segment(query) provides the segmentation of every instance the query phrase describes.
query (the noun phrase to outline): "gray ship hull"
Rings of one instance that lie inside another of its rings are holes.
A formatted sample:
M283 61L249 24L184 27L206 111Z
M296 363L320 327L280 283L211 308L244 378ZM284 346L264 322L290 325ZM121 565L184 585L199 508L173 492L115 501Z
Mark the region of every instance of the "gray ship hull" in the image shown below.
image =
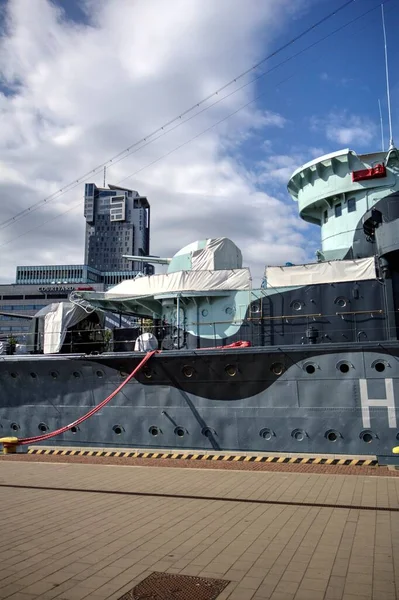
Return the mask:
M232 350L167 351L152 357L146 368L127 384L109 404L74 430L50 439L45 443L59 446L124 447L276 452L392 456L392 448L397 444L399 416L399 346L397 342L379 344L322 344L279 348L269 347ZM74 421L106 398L139 363L144 355L137 353L97 355L7 356L0 358L0 436L28 437L55 430Z

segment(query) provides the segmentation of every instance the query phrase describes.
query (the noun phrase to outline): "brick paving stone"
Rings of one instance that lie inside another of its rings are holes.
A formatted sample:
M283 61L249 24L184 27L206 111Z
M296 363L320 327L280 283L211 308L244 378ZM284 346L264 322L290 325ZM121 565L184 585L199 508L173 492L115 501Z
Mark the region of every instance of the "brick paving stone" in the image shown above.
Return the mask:
M357 595L361 595L368 596L370 599L372 595L372 584L361 583L357 582L358 583L352 583L347 581L345 585L344 592L344 596L350 594Z
M320 596L321 594L325 592L326 589L328 584L327 580L304 578L301 582L300 586L299 591L305 590L318 591Z
M343 596L343 589L340 589L328 586L324 596L325 600L342 600Z
M27 594L19 592L14 593L16 594L12 594L12 595L7 597L7 600L37 600L38 596L36 595Z
M388 469L388 467L376 467L358 466L280 463L217 461L208 460L204 461L190 460L130 458L119 457L71 456L49 455L16 454L14 455L1 455L0 460L11 462L31 462L65 464L77 464L120 465L177 468L210 470L241 471L258 471L293 473L304 473L358 475L373 477L379 476L392 478L399 477L399 471Z
M357 475L253 471L214 471L206 469L134 468L91 464L40 464L32 461L0 460L1 501L0 528L5 539L14 539L10 552L0 549L0 599L41 600L116 600L154 570L232 580L220 600L359 600L363 597L375 600L395 598L399 582L399 512L377 511L374 507L399 508L399 479ZM16 490L3 484L33 486L37 489ZM39 489L50 481L54 490ZM322 505L346 504L346 509ZM360 510L349 506L369 506L370 510Z
M295 600L319 600L324 597L321 595L320 591L314 591L306 589L301 589L295 594L294 599Z
M344 597L343 595L342 600L370 600L372 596L360 594L344 594ZM381 597L378 598L378 600L386 600L386 599L385 595L383 598Z

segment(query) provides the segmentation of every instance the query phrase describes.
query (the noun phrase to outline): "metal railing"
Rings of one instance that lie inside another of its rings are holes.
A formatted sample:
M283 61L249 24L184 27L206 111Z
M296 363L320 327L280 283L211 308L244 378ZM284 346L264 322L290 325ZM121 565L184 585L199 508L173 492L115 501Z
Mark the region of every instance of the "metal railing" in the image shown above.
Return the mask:
M325 314L262 316L222 321L181 322L179 330L174 324L153 325L148 323L127 328L87 328L67 330L61 349L62 353L92 353L133 351L138 337L144 333L151 333L156 337L158 348L164 350L221 346L237 341L248 341L254 346L284 346L314 343L377 342L396 339L396 325L391 329L390 336L387 327L388 316L394 321L396 314L385 313L380 309L362 311L348 311ZM16 345L25 345L27 353L42 353L44 346L44 331L20 331L0 332L0 344L3 344L2 353L21 351ZM54 331L53 336L61 335L61 331ZM4 348L8 341L10 348Z

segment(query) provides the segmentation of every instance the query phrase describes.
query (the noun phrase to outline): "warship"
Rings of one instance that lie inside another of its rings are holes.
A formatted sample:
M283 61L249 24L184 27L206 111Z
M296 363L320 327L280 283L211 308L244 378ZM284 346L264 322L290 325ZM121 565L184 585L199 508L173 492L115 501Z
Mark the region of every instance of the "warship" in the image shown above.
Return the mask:
M299 265L266 266L261 287L254 289L249 269L243 267L241 250L226 237L197 241L178 251L172 258L152 260L167 266L166 272L124 281L104 292L75 291L68 301L46 307L32 320L29 353L0 356L0 436L16 436L28 441L42 441L62 447L77 447L172 449L178 451L201 450L377 456L380 462L395 462L392 451L399 438L399 152L392 144L388 151L359 155L348 149L325 155L298 168L288 182L288 192L298 205L299 217L321 229L321 248L317 253L317 261ZM131 327L115 328L104 337L104 320L107 314L123 315L131 320Z

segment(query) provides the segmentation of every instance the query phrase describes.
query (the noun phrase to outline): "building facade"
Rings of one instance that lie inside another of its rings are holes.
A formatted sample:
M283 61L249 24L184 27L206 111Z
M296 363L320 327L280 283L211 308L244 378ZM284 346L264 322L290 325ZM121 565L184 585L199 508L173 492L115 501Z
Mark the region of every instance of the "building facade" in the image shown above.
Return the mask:
M70 293L76 290L91 289L98 291L104 291L105 287L104 283L78 284L54 284L50 281L46 283L28 283L24 284L18 283L0 285L0 340L5 339L11 336L15 338L20 342L24 342L24 337L29 329L29 317L33 316L42 308L52 303L68 299Z
M31 284L62 285L60 284L79 284L77 283L90 284L99 283L104 284L105 288L114 285L126 279L131 279L143 272L141 269L136 271L111 271L103 272L86 265L46 265L44 266L18 266L16 272L16 284L26 285Z
M146 197L139 196L138 192L109 184L108 188L99 188L93 183L87 183L85 187L84 214L86 221L85 248L85 264L101 272L124 271L142 271L150 275L153 271L153 267L143 262L135 262L125 259L122 255L149 256L150 228L150 206Z
M150 235L150 206L147 198L139 196L138 192L111 185L106 188L100 188L89 182L85 187L84 213L86 220L85 253L85 263L81 265L53 265L17 266L15 283L7 284L0 284L0 341L12 336L22 343L29 328L29 317L33 316L42 308L52 303L67 300L72 291L86 289L104 291L126 279L131 279L140 274L153 274L154 266L142 261L133 262L123 258L124 254L138 256L148 256ZM109 315L106 322L109 327L121 325L121 318Z

